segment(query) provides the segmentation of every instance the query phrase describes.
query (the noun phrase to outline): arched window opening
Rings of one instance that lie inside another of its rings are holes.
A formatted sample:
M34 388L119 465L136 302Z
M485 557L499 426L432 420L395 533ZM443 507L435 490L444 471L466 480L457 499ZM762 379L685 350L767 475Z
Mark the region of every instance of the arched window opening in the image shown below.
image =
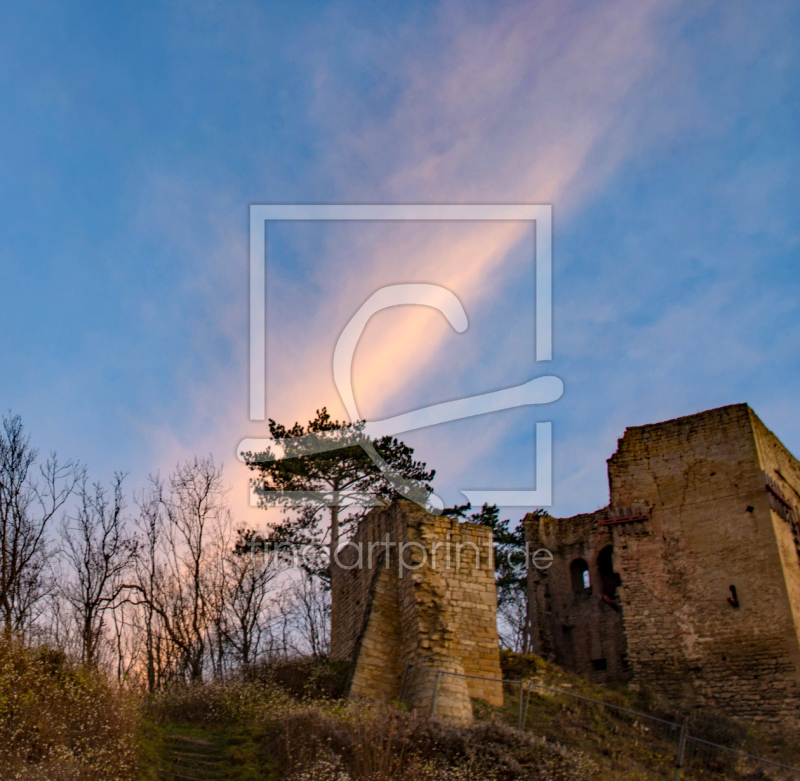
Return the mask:
M621 583L621 579L618 573L615 572L613 566L613 546L609 545L604 548L600 553L597 560L597 564L601 582L602 595L610 599L616 599L617 593L617 589Z
M588 565L585 560L579 558L573 561L570 568L571 574L572 588L575 593L582 593L591 589L591 582Z

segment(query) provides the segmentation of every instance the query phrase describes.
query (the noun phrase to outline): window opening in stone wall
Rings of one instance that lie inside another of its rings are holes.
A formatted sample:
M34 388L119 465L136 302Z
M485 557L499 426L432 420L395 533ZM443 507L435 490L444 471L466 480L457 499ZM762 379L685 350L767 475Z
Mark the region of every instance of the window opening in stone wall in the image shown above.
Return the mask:
M579 558L573 561L571 565L571 579L573 591L577 593L585 592L591 588L591 582L588 565L585 560Z
M596 659L592 659L591 664L594 671L603 671L607 670L607 662L606 658L600 658Z
M604 548L600 553L597 560L597 564L601 582L602 595L612 600L616 599L617 595L617 589L621 583L621 579L618 573L615 572L613 566L613 546L609 545Z
M732 607L737 608L739 607L739 603L737 591L735 585L730 585L729 587L730 595L727 599L728 602Z

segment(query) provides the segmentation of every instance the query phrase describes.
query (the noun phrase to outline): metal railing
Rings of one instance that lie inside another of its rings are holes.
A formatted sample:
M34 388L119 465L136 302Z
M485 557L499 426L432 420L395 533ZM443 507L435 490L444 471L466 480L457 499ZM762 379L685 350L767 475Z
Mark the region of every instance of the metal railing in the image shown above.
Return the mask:
M709 740L689 732L690 718L681 723L567 690L546 685L533 679L522 681L488 677L435 669L408 663L404 672L399 700L403 702L407 687L409 672L413 669L429 672L434 676L432 694L427 716L435 719L441 676L450 676L494 682L503 685L504 694L509 694L514 706L516 728L523 731L527 728L532 692L541 692L540 696L565 697L579 703L609 711L621 719L628 719L628 726L633 727L640 737L664 748L666 744L673 748L668 752L671 777L676 781L682 778L762 778L777 781L800 780L800 768L755 755L746 751Z

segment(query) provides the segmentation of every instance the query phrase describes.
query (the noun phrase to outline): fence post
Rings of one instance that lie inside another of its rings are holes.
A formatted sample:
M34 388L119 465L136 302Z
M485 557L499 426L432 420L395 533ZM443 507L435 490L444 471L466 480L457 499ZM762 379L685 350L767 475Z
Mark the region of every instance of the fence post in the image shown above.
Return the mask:
M673 778L673 781L680 781L682 774L682 769L684 762L687 737L687 732L686 723L684 722L681 727L675 761L675 770Z
M525 726L527 722L527 715L529 708L531 690L533 683L532 681L529 681L527 687L527 691L522 721L522 729L524 730Z
M518 726L519 731L523 729L523 707L524 683L520 680L519 703Z
M435 674L434 685L431 701L430 709L429 718L433 718L435 714L435 710L437 694L438 690L439 680L441 674L438 670Z
M401 690L399 696L398 701L403 702L404 695L406 690L407 678L409 670L413 665L409 662L407 662L402 680Z

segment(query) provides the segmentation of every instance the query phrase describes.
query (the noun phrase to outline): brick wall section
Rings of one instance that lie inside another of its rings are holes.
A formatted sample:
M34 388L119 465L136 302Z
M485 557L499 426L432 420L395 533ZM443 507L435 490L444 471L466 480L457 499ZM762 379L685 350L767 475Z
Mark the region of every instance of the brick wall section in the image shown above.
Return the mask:
M622 612L616 599L613 605L603 599L603 582L598 561L600 554L613 543L611 529L598 525L598 521L606 518L606 510L562 519L530 514L524 518L526 540L531 552L543 548L554 554L553 564L547 569L528 568L529 618L533 651L552 659L562 666L582 674L599 683L623 682L630 677ZM591 588L577 591L573 587L571 565L580 560L585 561L589 568Z
M541 540L556 554L551 574L543 578L532 573L528 581L541 648L563 658L556 629L565 616L588 634L603 634L599 616L570 607L569 558L580 555L589 560L604 539L612 542L614 566L622 581L618 589L621 623L634 684L690 705L720 708L734 715L755 720L797 719L800 705L800 514L800 464L744 403L657 424L628 428L608 462L610 504L594 515L525 523L532 542ZM572 668L580 670L587 652L576 647ZM779 502L765 489L768 477L782 498ZM617 517L632 520L602 528L601 521ZM729 604L730 586L735 586L739 607ZM542 582L548 582L547 600Z
M398 697L407 663L433 670L480 675L500 681L499 648L496 624L496 594L491 529L445 517L432 516L412 503L401 500L384 509L373 510L360 526L347 549L340 553L341 566L334 572L332 602L331 655L333 659L347 659L353 662L351 694L389 702ZM446 675L440 677L436 713L460 720L471 718L470 698L479 698L497 704L502 702L501 684ZM405 699L413 708L428 709L435 679L430 672L416 668L408 676ZM405 546L404 567L399 562L399 545Z

